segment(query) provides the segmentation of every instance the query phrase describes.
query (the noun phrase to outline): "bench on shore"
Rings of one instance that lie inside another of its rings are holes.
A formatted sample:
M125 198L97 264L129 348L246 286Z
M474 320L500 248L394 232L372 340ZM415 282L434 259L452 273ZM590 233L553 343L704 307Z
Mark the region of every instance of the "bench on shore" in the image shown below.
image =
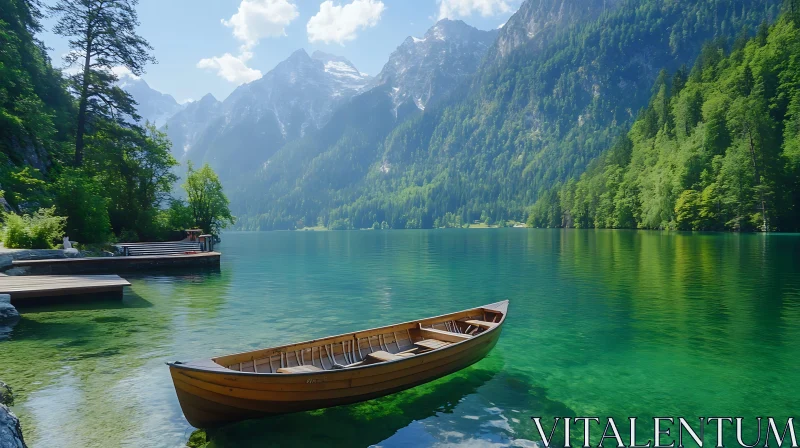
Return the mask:
M116 247L120 248L123 255L128 256L143 256L166 255L183 255L189 253L195 253L202 252L202 247L200 243L195 241L177 241L173 242L159 242L137 243L125 243L117 244Z

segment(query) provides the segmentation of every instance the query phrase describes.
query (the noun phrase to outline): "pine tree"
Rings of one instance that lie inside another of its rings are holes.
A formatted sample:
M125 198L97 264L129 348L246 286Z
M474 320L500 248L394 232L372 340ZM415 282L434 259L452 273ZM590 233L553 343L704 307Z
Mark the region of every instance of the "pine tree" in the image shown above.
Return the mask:
M60 0L50 10L58 19L53 31L57 34L70 38L71 51L63 58L68 67L79 63L82 69L71 77L71 86L79 101L75 146L75 165L79 167L83 163L84 139L94 120L109 119L124 125L126 115L138 120L135 108L136 102L114 83L119 79L111 68L122 66L135 75L142 75L146 63L155 63L155 59L149 53L152 49L148 42L137 34L135 28L139 25L135 7L139 0Z

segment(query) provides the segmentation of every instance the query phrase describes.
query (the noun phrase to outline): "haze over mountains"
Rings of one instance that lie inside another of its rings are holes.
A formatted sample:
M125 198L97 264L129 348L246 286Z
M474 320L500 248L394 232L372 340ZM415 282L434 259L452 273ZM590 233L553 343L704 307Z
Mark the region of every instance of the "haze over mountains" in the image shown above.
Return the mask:
M137 109L138 114L142 117L142 121L148 121L159 127L163 126L167 120L180 111L183 107L170 95L159 92L151 88L144 79L127 73L120 75L118 85L132 95L138 104Z
M652 0L526 0L501 30L479 31L459 21L441 20L423 36L404 40L375 79L368 77L343 58L299 50L259 80L241 86L221 103L209 96L188 105L166 121L177 158L212 164L224 180L242 228L268 230L322 224L332 228L364 228L385 222L391 228L422 228L457 225L475 220L526 220L529 208L544 190L581 174L592 160L612 146L616 137L625 132L652 94L651 88L662 69L671 74L682 65L691 65L709 39L731 40L745 28L750 30L778 16L780 0L721 0L712 4L698 0L675 4Z

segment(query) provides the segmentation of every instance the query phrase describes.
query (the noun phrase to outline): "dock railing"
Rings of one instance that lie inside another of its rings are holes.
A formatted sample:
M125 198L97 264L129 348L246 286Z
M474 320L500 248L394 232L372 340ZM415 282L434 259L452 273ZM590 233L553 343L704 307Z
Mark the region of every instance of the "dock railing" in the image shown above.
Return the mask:
M123 256L142 256L165 255L184 255L210 251L205 249L203 244L199 241L189 242L191 241L176 241L174 242L155 242L133 243L122 243L115 245Z

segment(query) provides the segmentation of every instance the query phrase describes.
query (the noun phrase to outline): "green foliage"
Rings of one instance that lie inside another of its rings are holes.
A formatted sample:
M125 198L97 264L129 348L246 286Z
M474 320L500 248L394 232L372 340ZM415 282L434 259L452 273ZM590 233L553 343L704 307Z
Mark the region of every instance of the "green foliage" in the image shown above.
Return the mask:
M79 103L75 144L75 165L80 166L83 162L84 138L98 122L112 122L125 128L127 116L138 120L134 101L130 95L114 83L118 80L111 68L122 66L135 75L142 75L146 63L156 63L149 52L153 48L135 32L138 21L135 7L139 0L60 0L48 9L58 20L53 30L56 34L69 38L71 50L63 59L68 66L75 64L82 69L70 77L70 86Z
M685 230L777 230L790 231L800 229L800 171L798 167L798 147L800 100L800 32L792 20L785 16L763 35L738 43L726 57L718 41L706 46L686 82L672 82L683 88L668 90L666 78L660 78L649 105L632 126L627 137L632 145L629 158L621 157L613 150L604 154L575 182L568 182L542 195L532 208L529 224L533 226L674 228Z
M195 225L207 232L216 235L224 228L235 223L236 219L231 213L229 207L229 202L223 191L222 186L217 175L208 164L204 164L199 170L195 170L190 161L188 168L186 181L183 185L188 197L188 205Z
M0 153L0 183L7 192L5 196L6 199L12 207L26 211L34 210L40 207L49 205L49 193L46 182L40 172L36 169L29 166L18 167L13 165Z
M67 217L65 228L71 239L86 243L103 243L113 239L112 233L122 240L155 240L167 237L169 230L188 228L187 208L174 206L162 211L177 178L172 171L178 162L172 157L168 137L151 125L132 125L132 119L137 119L135 103L116 83L110 67L125 66L138 76L146 63L153 62L148 43L135 34L137 0L100 1L94 0L59 0L47 9L58 18L54 31L69 38L73 50L65 57L67 64L78 63L84 70L66 80L52 67L43 44L35 39L35 33L40 32L38 1L22 0L0 0L0 188L11 207L23 214L54 205L59 214ZM21 217L11 217L11 244L44 246L42 232ZM78 162L79 168L70 168L74 161Z
M39 209L32 215L19 215L5 212L2 216L4 223L2 238L5 247L12 248L47 249L53 248L63 237L66 218L55 215L55 207Z
M30 163L41 169L46 167L48 154L59 154L71 122L69 115L72 110L72 101L65 89L60 73L52 68L44 46L34 39L34 33L40 31L38 2L19 0L0 0L0 154L5 155L14 166Z
M108 211L110 200L105 196L106 191L104 185L98 177L88 175L84 170L77 168L65 168L59 177L55 185L55 194L57 209L61 215L67 216L66 231L71 240L89 244L108 242L111 234L111 228Z
M169 208L163 211L161 217L163 227L168 230L181 231L194 227L195 223L191 208L184 201L177 199L171 199Z
M116 233L126 230L136 233L139 240L147 241L159 238L164 230L157 224L159 211L166 200L177 177L172 170L178 163L171 154L171 144L164 133L159 131L152 125L148 124L143 132L136 128L121 127L113 123L108 123L87 138L86 155L86 168L95 174L104 187L105 194L109 199L109 216L112 229Z

